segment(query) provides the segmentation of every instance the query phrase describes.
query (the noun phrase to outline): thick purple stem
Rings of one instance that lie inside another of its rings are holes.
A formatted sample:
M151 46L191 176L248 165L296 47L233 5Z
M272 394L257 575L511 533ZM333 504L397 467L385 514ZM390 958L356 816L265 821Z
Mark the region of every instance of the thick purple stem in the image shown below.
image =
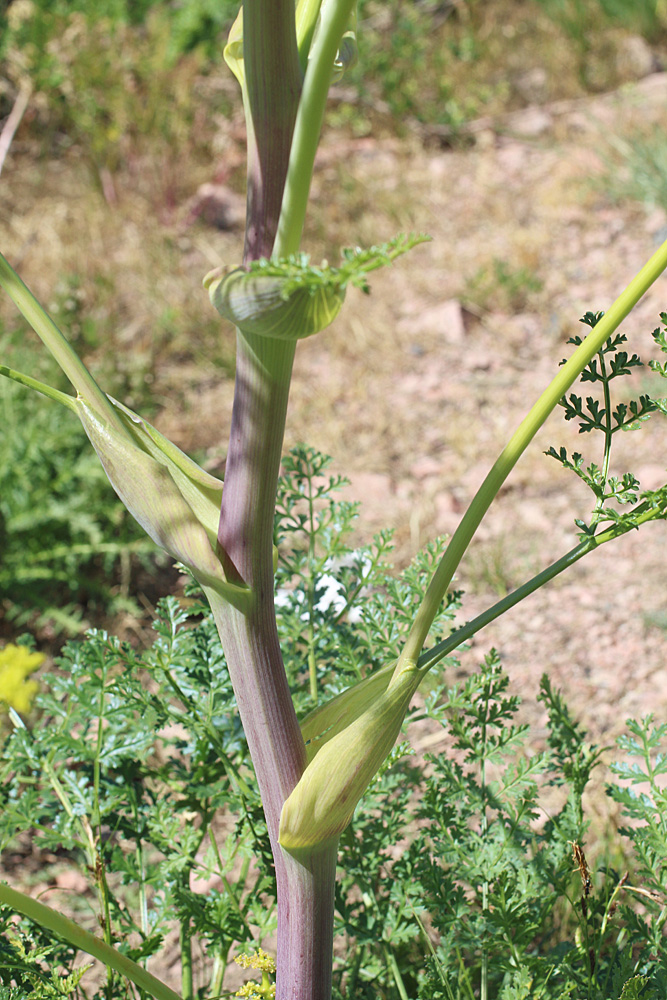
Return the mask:
M252 586L251 608L244 614L214 595L209 594L221 638L260 789L276 867L278 894L278 951L277 1000L326 1000L330 997L333 931L333 899L336 858L336 847L295 859L282 850L278 842L278 825L283 804L307 766L305 748L291 698L280 649L275 620L272 553L274 505L293 352L293 346L263 338L249 338L239 333L237 340L237 367L234 409L219 531L219 544L229 573Z
M296 38L294 1L287 0L245 0L243 13L244 25L243 43L246 80L246 99L248 158L247 208L244 261L271 255L281 208L292 137L301 89L301 75Z
M281 806L299 779L307 760L286 677L275 622L272 544L274 507L294 346L258 337L249 338L239 332L237 339L236 382L231 431L218 536L228 576L247 583L253 591L249 612L243 614L229 605L221 604L218 623L241 715L256 770L270 834L276 845Z
M329 1000L331 980L336 847L296 859L284 852L277 841L281 808L306 768L306 752L290 694L279 643L274 610L273 554L273 518L295 344L246 334L238 330L235 393L218 537L220 554L229 578L245 583L251 590L250 607L244 614L211 593L209 597L220 634L263 801L277 874L278 942L277 1000ZM244 0L243 18L248 138L248 208L244 260L271 255L279 217L301 82L296 40L294 0Z

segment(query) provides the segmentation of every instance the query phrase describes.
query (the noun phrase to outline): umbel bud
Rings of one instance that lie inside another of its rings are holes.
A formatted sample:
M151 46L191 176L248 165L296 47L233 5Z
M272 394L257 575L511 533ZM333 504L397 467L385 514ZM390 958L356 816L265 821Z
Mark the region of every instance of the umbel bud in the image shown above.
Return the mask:
M249 587L227 581L217 539L223 484L200 467L144 419L104 393L59 329L4 257L0 253L0 286L4 288L52 354L78 393L73 396L45 384L31 376L0 364L0 373L66 406L79 417L113 487L127 508L156 544L189 569L209 596L215 595L229 602L242 612L247 610L251 597Z
M330 738L328 733L323 734L323 744L307 767L300 780L284 804L280 818L279 840L282 847L290 853L318 850L335 842L351 820L357 804L394 745L411 699L423 676L416 667L407 668L392 681L393 665L377 674L375 697L370 707L366 707L347 725ZM353 692L357 692L360 704L365 705L369 696L369 687L362 684L351 689L348 709L354 717ZM337 708L334 713L340 719L340 713Z
M390 682L396 665L395 661L378 670L313 710L301 721L300 728L306 747L308 762L312 761L323 746L370 708L379 697L385 693Z
M290 278L263 274L239 268L228 271L223 267L209 273L204 280L204 285L208 290L212 303L221 315L230 321L244 333L291 341L306 338L326 328L338 315L345 297L345 290L339 286L326 284L294 286Z
M199 582L239 606L243 606L247 596L245 589L226 582L220 559L215 551L217 528L223 484L202 469L146 421L118 402L110 399L128 434L121 433L92 407L79 397L76 402L80 419L112 486L128 510L157 545L188 567Z

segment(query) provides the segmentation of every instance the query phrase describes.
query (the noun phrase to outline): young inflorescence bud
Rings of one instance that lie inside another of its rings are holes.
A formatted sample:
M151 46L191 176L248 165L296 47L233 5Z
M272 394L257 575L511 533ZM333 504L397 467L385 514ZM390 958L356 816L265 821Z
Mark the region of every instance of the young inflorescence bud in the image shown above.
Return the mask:
M423 676L415 666L405 669L392 680L393 664L366 681L340 696L318 713L319 723L331 727L321 736L320 745L300 780L284 804L280 818L279 842L290 854L321 849L336 841L351 820L357 804L394 745L411 699ZM312 726L306 718L306 733L311 732ZM342 723L344 712L349 720L346 726Z
M77 407L81 421L112 486L128 510L157 545L188 568L202 585L215 591L241 608L248 597L245 589L227 582L216 548L217 531L223 483L207 473L142 418L114 400L110 400L128 433L122 433L79 397Z
M290 287L290 278L256 273L240 268L230 270L220 268L209 273L203 282L217 311L243 332L283 340L303 339L323 330L336 318L344 301L345 289L330 285Z

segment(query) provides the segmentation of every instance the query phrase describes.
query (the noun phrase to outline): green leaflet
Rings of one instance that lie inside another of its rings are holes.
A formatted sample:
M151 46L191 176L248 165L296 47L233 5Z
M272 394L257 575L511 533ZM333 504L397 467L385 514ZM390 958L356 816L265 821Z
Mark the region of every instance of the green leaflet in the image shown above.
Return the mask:
M207 275L204 281L213 304L220 314L246 333L290 341L306 338L324 329L336 318L344 302L345 290L339 285L302 286L287 291L287 278L258 274L238 268L226 273L216 270Z

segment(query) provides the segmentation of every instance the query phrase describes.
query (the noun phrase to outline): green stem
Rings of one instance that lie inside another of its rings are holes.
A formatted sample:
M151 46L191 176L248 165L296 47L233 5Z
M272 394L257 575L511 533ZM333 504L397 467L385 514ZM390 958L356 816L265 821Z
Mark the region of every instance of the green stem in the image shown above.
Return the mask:
M145 859L142 840L140 835L141 825L138 811L139 807L138 797L136 791L136 786L132 786L129 790L133 815L135 835L135 862L139 876L139 904L141 931L144 937L148 936L149 928L148 899L146 889L146 882ZM144 957L142 965L146 967L146 958Z
M208 995L213 998L221 997L222 992L222 986L225 972L227 965L220 952L216 952L214 957L213 964L208 991Z
M33 389L50 398L66 406L78 415L78 410L76 402L72 396L45 384L23 373L17 371L5 365L0 365L0 374L18 383Z
M606 376L606 369L604 353L599 352L600 370L603 381L603 392L605 415L604 446L604 457L602 470L603 480L603 493L606 489L607 481L609 474L613 429L612 429L611 394L610 389L609 380Z
M578 561L585 555L604 544L627 533L641 524L666 517L662 509L654 508L648 503L643 503L636 508L632 526L613 525L598 535L588 537L545 569L488 609L419 656L417 665L424 675L438 662L450 654L483 628L501 616Z
M613 430L612 429L611 396L609 380L606 376L606 369L604 352L600 351L598 355L603 386L603 402L605 415L604 426L604 446L602 468L601 467L602 478L600 486L600 493L595 506L591 524L595 524L601 516L604 509L605 497L610 467Z
M395 983L401 1000L409 1000L403 979L394 953L386 943L383 948L386 961Z
M156 1000L182 1000L176 992L129 958L79 926L56 911L21 892L11 888L4 883L0 883L0 903L8 906L62 938L75 947L97 959L122 975Z
M481 824L481 837L483 848L483 858L487 855L486 849L488 836L488 789L486 782L487 727L489 710L487 689L484 711L484 718L481 729L480 789L482 797ZM485 877L482 883L482 910L483 924L481 946L481 967L480 1000L488 1000L488 895L489 883Z
M363 950L357 945L351 968L346 984L346 990L345 995L351 997L356 996L356 990L359 972L363 959Z
M181 964L181 972L182 992L183 1000L192 1000L194 995L193 988L193 977L191 931L189 917L184 917L180 926L179 937Z
M7 293L33 329L41 339L79 394L118 432L126 438L130 435L104 393L59 329L0 252L0 285ZM55 394L55 390L46 393L71 407L71 403ZM32 386L45 393L45 388L39 383ZM25 384L30 385L32 381L19 377ZM7 369L3 374L8 374L12 370Z
M322 10L318 33L309 58L294 128L284 193L274 249L274 256L286 256L298 251L304 225L314 164L336 55L343 35L347 29L356 0L329 0Z
M511 471L535 435L581 372L667 266L667 242L665 242L629 284L565 364L525 417L493 466L467 509L445 552L422 601L396 667L395 676L412 663L416 663L435 617L459 564L488 509Z
M447 1000L454 1000L454 996L448 980L445 975L440 961L427 932L422 922L413 907L413 915L419 927L420 932L429 952L434 965L438 973L441 983L447 994Z

